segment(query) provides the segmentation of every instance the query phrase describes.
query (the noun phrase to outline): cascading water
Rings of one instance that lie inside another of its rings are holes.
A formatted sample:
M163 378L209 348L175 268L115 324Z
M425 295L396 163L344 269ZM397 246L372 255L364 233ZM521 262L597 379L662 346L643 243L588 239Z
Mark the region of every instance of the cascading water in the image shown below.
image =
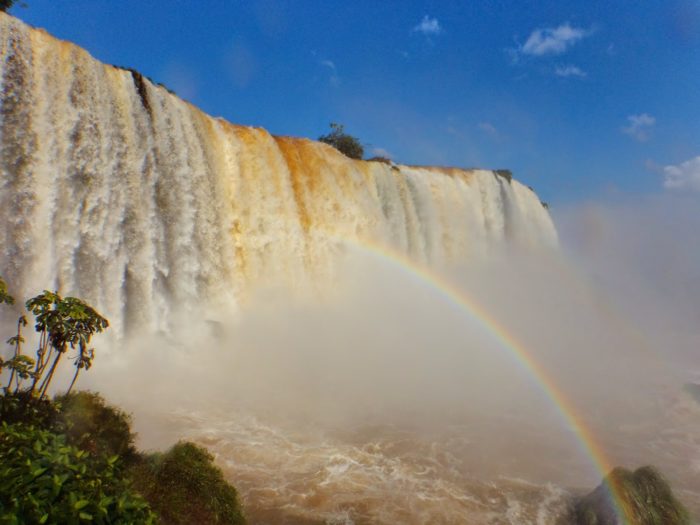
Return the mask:
M549 215L533 191L504 174L486 170L417 167L351 160L327 145L304 139L275 137L261 129L236 126L207 115L133 71L100 64L85 51L0 13L0 246L0 271L16 297L26 298L46 287L86 299L110 320L112 333L122 336L139 327L149 333L167 332L177 320L177 309L191 305L229 313L259 287L274 283L296 291L323 291L336 276L342 258L356 246L390 250L427 267L441 268L481 259L507 245L556 246L558 237ZM131 356L100 371L105 355L85 379L137 411L136 424L147 446L164 444L150 434L190 437L208 445L239 489L249 516L257 522L555 524L569 502L563 490L547 480L570 486L588 466L565 431L536 403L529 407L528 379L508 371L500 382L495 376L509 365L488 368L474 341L463 342L465 319L452 319L439 300L434 304L401 283L392 283L380 301L372 293L358 301L370 323L345 326L358 317L357 307L330 314L274 315L236 325L236 340L221 339L177 347L137 340ZM625 444L630 432L649 445L624 450L615 456L639 465L640 457L656 457L686 489L684 495L700 509L687 459L696 447L697 428L688 422L698 409L683 400L672 410L663 409L664 427L678 433L673 447L652 440L657 428L615 425L589 418L599 432L610 430L608 442ZM498 293L515 293L507 302L522 305L513 319L525 318L535 292L518 298L516 281L498 281ZM405 413L413 425L446 418L427 431L401 427L390 415ZM546 349L556 323L548 323L539 342ZM408 323L402 317L404 304L420 304ZM573 348L572 355L590 352L585 340ZM551 309L559 313L579 288ZM539 481L498 478L505 473ZM141 418L144 398L154 405ZM573 384L582 371L575 368L569 377ZM484 342L484 353L501 354ZM577 322L564 323L564 330L575 330ZM402 337L381 339L393 330ZM149 433L150 415L158 428Z
M556 234L548 214L532 191L491 171L420 168L350 160L328 146L309 140L272 136L262 129L241 127L208 116L137 73L101 64L77 46L59 41L4 14L0 18L0 88L3 94L0 109L0 214L2 218L0 271L21 297L45 287L86 298L108 316L115 332L122 333L135 323L151 330L166 329L174 304L236 302L258 283L271 280L304 290L333 273L333 261L345 243L386 245L420 262L435 265L485 253L490 245L506 237L524 242L556 243Z

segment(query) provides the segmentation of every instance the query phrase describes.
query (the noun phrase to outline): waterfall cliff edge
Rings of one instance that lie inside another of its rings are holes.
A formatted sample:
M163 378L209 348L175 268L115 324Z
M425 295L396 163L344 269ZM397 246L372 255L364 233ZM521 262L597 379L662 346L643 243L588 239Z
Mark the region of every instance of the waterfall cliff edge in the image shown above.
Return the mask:
M9 16L0 13L0 155L1 273L21 298L47 287L85 298L103 310L117 329L137 319L158 328L165 320L170 304L228 295L235 297L272 275L301 288L332 271L333 260L346 244L382 246L428 266L445 264L478 254L505 240L534 245L556 245L557 235L549 215L532 189L490 170L418 167L352 160L327 145L307 139L273 136L263 129L238 126L209 116L135 72L100 63L79 47L56 39Z

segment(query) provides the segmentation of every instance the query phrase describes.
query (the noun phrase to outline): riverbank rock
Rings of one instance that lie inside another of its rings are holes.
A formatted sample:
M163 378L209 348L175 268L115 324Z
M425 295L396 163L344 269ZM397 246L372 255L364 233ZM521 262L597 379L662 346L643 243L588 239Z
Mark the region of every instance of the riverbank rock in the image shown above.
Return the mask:
M622 468L615 468L594 491L575 502L573 513L574 517L573 522L577 525L690 525L689 513L675 497L668 483L654 467L646 466L633 472ZM626 521L621 520L618 511L619 506L625 510ZM615 501L611 496L611 486L620 501Z

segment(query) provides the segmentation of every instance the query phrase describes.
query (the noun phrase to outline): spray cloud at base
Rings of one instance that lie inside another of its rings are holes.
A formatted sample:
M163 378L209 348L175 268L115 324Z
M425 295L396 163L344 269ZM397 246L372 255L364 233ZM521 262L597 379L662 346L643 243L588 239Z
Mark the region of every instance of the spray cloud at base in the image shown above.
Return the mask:
M183 335L172 333L156 339L138 338L103 360L88 380L133 410L145 444L156 447L183 436L199 439L215 450L256 516L269 517L276 510L297 518L397 520L410 511L416 524L439 515L445 520L466 512L484 521L510 511L511 523L547 523L566 506L562 489L591 488L600 478L584 448L537 382L480 324L440 296L433 287L393 261L351 244L333 291L317 301L297 300L279 287L260 293L226 322L189 322ZM557 383L613 463L630 467L654 463L669 477L684 502L696 513L700 499L693 481L700 463L693 438L700 426L700 409L683 390L683 383L697 379L688 359L698 340L687 324L695 296L685 292L694 285L692 239L697 231L692 221L676 221L677 230L653 229L661 216L686 217L687 202L664 197L635 204L596 205L560 214L564 255L511 249L489 259L441 270L443 277L499 319ZM668 256L658 249L662 243L682 268L669 274L662 290L651 276Z
M16 297L27 297L44 287L86 299L110 320L113 343L98 339L95 367L80 381L133 411L144 447L164 445L184 436L207 443L241 492L252 521L412 523L463 522L552 523L566 505L565 489L594 486L601 476L590 456L592 440L616 465L657 464L697 514L697 405L681 388L692 381L698 305L697 201L669 197L598 205L558 214L559 235L538 196L503 170L435 168L350 160L327 145L235 125L207 115L136 72L99 63L83 50L0 14L2 104L0 214L3 220L0 266ZM449 297L465 297L498 322L517 345L505 349L480 317ZM573 413L591 439L569 427ZM538 247L556 246L560 237L566 256Z

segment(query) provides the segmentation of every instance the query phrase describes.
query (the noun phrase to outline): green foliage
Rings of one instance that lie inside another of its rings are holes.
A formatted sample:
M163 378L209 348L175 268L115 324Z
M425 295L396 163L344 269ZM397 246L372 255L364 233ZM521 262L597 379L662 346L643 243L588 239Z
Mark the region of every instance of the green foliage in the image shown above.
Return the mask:
M35 364L35 360L28 356L19 354L14 356L10 359L4 362L3 366L11 371L19 381L33 377L32 369ZM11 338L10 341L15 338Z
M0 303L13 304L15 299L8 293L8 288L6 283L0 276ZM0 0L0 7L2 4L2 0Z
M130 429L131 420L130 416L117 408L107 405L102 397L94 392L80 391L58 397L53 401L32 396L28 392L10 393L0 396L0 421L33 425L65 436L67 443L90 453L96 457L101 456L105 457L118 456L125 461L133 461L137 454L133 444L135 436Z
M55 398L60 408L55 420L55 428L65 435L68 443L97 456L111 457L116 455L125 460L133 460L136 453L133 443L134 435L130 429L131 420L130 416L121 410L105 404L104 400L98 393L81 391Z
M7 11L14 5L19 5L24 8L28 6L27 5L24 1L18 4L18 0L0 0L0 11L6 12Z
M60 406L47 399L40 399L31 395L29 392L19 392L15 393L6 393L0 396L0 421L10 424L17 423L22 423L36 426L48 429L53 429L59 415Z
M386 157L382 156L377 156L367 159L368 162L377 162L385 164L389 166L393 170L398 172L400 170L398 166L394 164L392 160Z
M20 316L17 323L17 334L6 341L14 348L13 356L7 360L0 359L0 373L4 368L10 372L8 381L4 389L6 393L28 392L42 399L46 394L60 359L70 349L79 349L74 359L76 370L68 390L70 392L81 370L91 368L94 357L94 349L87 347L94 334L101 332L109 326L108 321L89 305L81 300L73 297L63 298L56 292L45 291L26 302L26 307L35 317L35 329L39 335L39 342L35 358L22 354L22 346L25 341L21 330L28 324L25 316ZM6 283L0 277L0 303L13 304L14 298L8 294ZM22 388L24 380L31 380L30 386Z
M212 523L245 524L234 488L226 482L207 451L190 443L180 443L165 454L144 458L135 451L129 415L108 405L99 394L91 392L70 393L81 369L90 369L95 352L87 346L92 336L108 327L108 321L80 299L69 297L64 299L56 292L45 291L26 302L26 308L35 316L35 328L39 336L36 359L22 353L22 330L28 323L23 315L17 321L17 334L7 341L13 348L13 355L7 360L0 359L0 372L9 372L9 379L0 396L0 524L49 523L146 524L155 523L157 518L145 500L131 488L132 478L167 524ZM77 348L79 352L75 359L76 372L67 393L50 402L47 390L62 354ZM0 303L12 304L14 300L8 292L6 283L0 278ZM121 465L129 465L128 473Z
M336 123L330 123L331 131L329 134L320 136L318 140L334 147L339 151L348 157L355 159L362 159L364 152L364 148L356 137L349 135L344 132L344 126Z
M101 395L90 392L77 392L58 397L53 401L38 398L27 392L0 394L0 419L7 428L31 434L39 442L38 450L46 449L45 441L60 440L62 453L69 455L79 451L79 459L85 463L85 471L79 475L102 481L104 475L120 487L141 492L164 524L214 523L229 524L244 524L235 489L225 481L221 472L213 463L211 455L205 450L189 443L180 443L164 454L156 454L146 457L135 451L133 444L134 436L130 427L130 417L122 411L106 404ZM2 511L11 504L0 497L0 524L13 523ZM51 504L63 508L68 492L62 492ZM32 486L30 493L39 494L36 505L45 505L44 494ZM54 454L52 458L60 463L53 468L63 471L65 460L62 456ZM119 523L113 515L111 506L108 515L101 523ZM52 514L49 523L65 522L61 519L54 519ZM0 469L4 468L4 460L0 449ZM7 480L20 472L5 473ZM0 480L0 493L4 489ZM0 434L7 433L2 427Z
M16 3L16 0L0 0L0 11L6 12L8 10Z
M510 170L504 169L498 169L493 172L498 176L502 177L503 178L509 183L511 183L513 178L512 173Z
M91 307L79 299L71 297L63 298L55 292L45 291L26 302L27 309L34 314L36 321L35 330L40 333L47 332L50 345L59 350L64 350L69 345L73 348L77 345L88 343L92 335L101 331L108 326L108 322Z
M145 501L133 491L119 471L119 457L97 458L82 450L67 444L65 437L30 425L18 424L11 425L3 422L0 432L0 523L7 524L40 523L152 524L157 520Z
M615 468L598 488L578 502L575 511L577 525L616 525L618 521L616 511L620 505L624 510L627 525L690 525L689 514L682 504L676 499L668 483L654 467L646 466L632 472L622 468ZM620 502L611 500L611 490Z
M220 469L213 464L213 458L205 449L188 442L179 442L164 454L158 454L150 456L134 467L131 474L135 486L158 514L164 525L187 525L193 523L237 525L246 523L239 505L235 488L226 482Z

